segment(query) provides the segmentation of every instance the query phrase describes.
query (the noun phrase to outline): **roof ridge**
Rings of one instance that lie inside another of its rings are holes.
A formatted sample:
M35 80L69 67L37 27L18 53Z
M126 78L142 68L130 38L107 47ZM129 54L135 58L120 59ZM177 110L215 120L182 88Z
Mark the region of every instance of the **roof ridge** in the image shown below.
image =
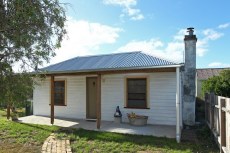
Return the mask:
M136 60L138 56L138 54L141 54L141 50L140 52L136 52L136 54L134 58L131 62L131 64L136 63Z
M91 55L77 56L78 57L82 57L80 58L85 57L92 57L105 56L115 55L120 54L128 54L142 52L140 51L133 51L129 52L125 52L113 53L107 53L103 54ZM75 56L75 58L76 58L76 57Z
M141 53L152 57L157 58L157 59L166 61L172 63L177 64L181 64L175 61L171 60L161 57L160 57L156 55L152 55L152 54L141 51Z

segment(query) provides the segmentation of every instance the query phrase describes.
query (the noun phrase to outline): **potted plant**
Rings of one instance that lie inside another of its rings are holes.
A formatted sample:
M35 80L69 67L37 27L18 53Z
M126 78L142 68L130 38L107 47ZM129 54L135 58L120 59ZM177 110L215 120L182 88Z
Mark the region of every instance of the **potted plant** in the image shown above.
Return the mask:
M148 116L140 115L138 115L133 112L129 113L127 113L127 114L129 121L129 122L131 125L142 126L147 124Z

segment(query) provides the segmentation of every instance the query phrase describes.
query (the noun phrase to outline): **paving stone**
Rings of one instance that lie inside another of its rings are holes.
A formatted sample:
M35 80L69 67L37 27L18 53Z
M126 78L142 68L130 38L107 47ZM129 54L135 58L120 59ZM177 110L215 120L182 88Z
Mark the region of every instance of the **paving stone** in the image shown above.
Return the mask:
M58 140L55 135L54 133L52 134L47 138L43 144L42 149L42 153L72 153L70 145L70 141L68 139L64 139Z

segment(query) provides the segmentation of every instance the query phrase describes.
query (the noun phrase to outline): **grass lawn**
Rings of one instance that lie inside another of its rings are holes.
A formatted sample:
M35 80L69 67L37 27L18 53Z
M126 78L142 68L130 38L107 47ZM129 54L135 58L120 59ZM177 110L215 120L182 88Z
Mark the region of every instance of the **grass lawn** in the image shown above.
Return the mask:
M24 152L31 153L36 153L41 152L41 147L45 139L53 132L57 131L59 128L55 126L51 126L35 125L19 123L11 121L6 119L6 113L4 110L0 110L0 153L26 153Z
M66 135L70 137L71 142L71 146L74 152L79 152L79 153L83 152L108 153L117 153L124 152L131 153L135 152L146 153L159 153L163 152L163 153L167 152L178 153L182 152L186 153L201 152L219 152L215 145L209 139L205 139L210 136L205 134L207 134L206 128L202 130L204 131L200 131L201 137L204 137L197 144L189 142L183 142L179 144L174 139L164 138L160 138L151 136L147 136L129 135L106 132L101 132L91 131L80 129L78 130L74 130L70 132L66 132Z
M25 124L9 121L4 118L0 117L0 152L8 153L29 152L40 152L42 144L47 137L53 132L58 133L58 137L69 137L71 141L71 145L73 152L82 153L80 152L92 153L96 152L105 153L118 153L122 152L133 153L133 152L148 153L157 152L155 153L168 152L189 152L218 152L211 140L210 135L207 130L208 129L203 128L198 131L200 136L198 143L185 142L179 143L181 144L176 143L175 139L161 138L154 137L150 136L145 136L129 135L113 133L105 132L101 132L91 131L80 129L62 129L55 126L33 125L29 124ZM0 116L6 113L0 109Z

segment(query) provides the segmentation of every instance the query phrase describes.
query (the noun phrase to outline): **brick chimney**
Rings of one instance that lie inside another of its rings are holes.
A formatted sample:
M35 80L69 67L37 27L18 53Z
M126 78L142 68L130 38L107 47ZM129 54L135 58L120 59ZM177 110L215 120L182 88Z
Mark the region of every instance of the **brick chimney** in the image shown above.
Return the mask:
M187 28L188 35L185 35L184 41L185 45L185 61L184 66L183 85L183 121L184 125L186 125L191 126L195 124L195 103L196 97L195 99L196 89L195 85L196 79L196 44L197 40L196 35L193 34L194 30L194 28Z

